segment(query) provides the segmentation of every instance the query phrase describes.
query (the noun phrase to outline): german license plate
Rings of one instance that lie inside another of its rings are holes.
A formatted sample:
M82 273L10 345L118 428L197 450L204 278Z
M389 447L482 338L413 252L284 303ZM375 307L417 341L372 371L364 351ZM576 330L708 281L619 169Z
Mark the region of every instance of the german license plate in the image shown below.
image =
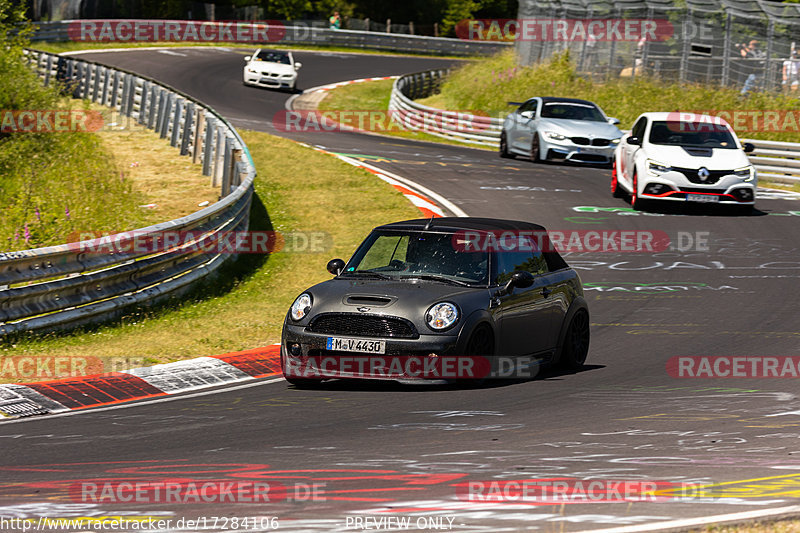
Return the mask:
M336 337L327 337L326 350L366 353L381 354L385 354L385 341L369 340L348 338Z
M719 201L719 197L717 195L701 194L687 194L686 200L691 202L712 203L716 203Z

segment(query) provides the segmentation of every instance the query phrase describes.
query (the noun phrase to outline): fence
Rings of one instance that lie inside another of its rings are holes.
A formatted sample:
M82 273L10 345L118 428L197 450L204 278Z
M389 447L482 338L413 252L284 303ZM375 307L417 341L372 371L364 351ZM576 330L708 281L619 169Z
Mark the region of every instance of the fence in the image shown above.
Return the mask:
M437 93L441 82L448 74L448 70L434 70L402 76L395 81L390 98L389 109L401 124L413 130L423 130L427 133L443 138L471 144L498 147L503 118L466 116L438 109L415 102L414 99L424 98ZM742 142L751 142L757 149L748 156L757 169L759 178L785 183L800 183L800 143L793 143L742 138Z
M111 317L134 305L148 304L181 293L202 282L235 254L207 254L193 242L185 242L171 249L152 252L131 246L132 236L117 241L121 253L85 252L94 245L89 241L0 254L0 336L24 331L62 329ZM164 232L192 232L211 240L228 232L247 230L255 169L247 148L233 127L217 113L190 97L142 76L90 62L29 50L27 56L45 84L60 82L75 96L117 109L120 113L157 132L184 155L202 163L203 172L222 193L219 201L191 215L134 231L140 240L155 239Z
M655 21L662 30L656 30L657 39L640 39L635 41L582 39L573 41L519 40L515 46L524 65L547 58L556 52L568 49L583 73L596 76L636 76L644 74L675 80L736 87L745 90L775 90L782 86L784 61L790 60L795 40L800 34L800 6L765 0L686 0L680 3L670 0L620 0L613 2L597 0L520 0L518 19L554 19L571 21L640 19ZM744 48L752 41L757 41L749 51ZM800 64L792 65L796 73Z
M496 53L511 46L507 43L475 41L405 34L350 30L334 30L307 25L292 25L288 23L274 26L260 25L260 30L266 27L271 28L269 34L278 36L270 43L263 43L247 40L254 46L277 44L308 45L342 47L399 52L405 52L434 55L467 56L484 56ZM76 35L75 27L83 21L66 20L55 22L37 22L37 29L31 41L71 41ZM229 26L234 23L192 21L197 24L207 26L209 34L216 34L212 29ZM168 24L185 25L188 21L169 21L165 20L151 21L127 21L133 24L156 23L160 25ZM254 24L241 22L235 24L243 29L241 33L255 34L252 30ZM119 21L92 20L86 21L100 25L105 22L118 23ZM221 45L233 44L227 41L217 43Z

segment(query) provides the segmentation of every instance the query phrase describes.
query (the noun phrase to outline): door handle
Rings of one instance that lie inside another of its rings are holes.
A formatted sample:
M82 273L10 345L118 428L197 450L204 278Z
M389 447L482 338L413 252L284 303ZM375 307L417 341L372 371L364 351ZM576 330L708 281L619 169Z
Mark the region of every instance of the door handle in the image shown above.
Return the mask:
M552 291L547 287L545 287L541 289L541 294L546 298L550 295Z

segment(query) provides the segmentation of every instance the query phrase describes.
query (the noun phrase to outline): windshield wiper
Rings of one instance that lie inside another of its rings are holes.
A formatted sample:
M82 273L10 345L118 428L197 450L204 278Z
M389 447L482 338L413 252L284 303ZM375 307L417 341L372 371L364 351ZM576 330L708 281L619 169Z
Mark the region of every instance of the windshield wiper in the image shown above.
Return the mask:
M354 275L359 276L370 277L374 277L380 279L393 280L397 279L397 278L376 272L370 271L360 270L356 270L358 271L353 271L343 272L340 276Z
M409 276L404 279L416 279L425 280L436 281L468 287L472 286L471 284L461 281L441 276L429 274L416 274Z

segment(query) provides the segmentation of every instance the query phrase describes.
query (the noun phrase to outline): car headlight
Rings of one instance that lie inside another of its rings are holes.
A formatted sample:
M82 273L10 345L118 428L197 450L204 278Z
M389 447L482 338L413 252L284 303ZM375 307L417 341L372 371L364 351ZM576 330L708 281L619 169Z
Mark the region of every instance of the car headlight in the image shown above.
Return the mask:
M448 302L442 302L434 305L428 309L425 316L426 322L429 327L436 331L443 331L453 326L457 321L459 317L459 312L456 305Z
M755 170L754 166L750 165L745 167L740 168L733 171L733 175L734 175L743 179L743 181L748 182L753 180L755 176Z
M672 169L670 166L653 160L647 159L647 167L648 173L655 176L661 174L672 171Z
M248 67L247 72L252 73L257 73L257 71L253 69L249 69Z
M619 138L615 138L617 139L613 139L609 142L613 145L616 145L620 143L621 139Z
M553 141L562 141L568 138L566 136L556 132L550 131L544 131L543 134L548 140Z
M293 320L298 321L304 318L311 310L313 301L311 295L307 293L303 293L293 303L290 310L290 315Z

